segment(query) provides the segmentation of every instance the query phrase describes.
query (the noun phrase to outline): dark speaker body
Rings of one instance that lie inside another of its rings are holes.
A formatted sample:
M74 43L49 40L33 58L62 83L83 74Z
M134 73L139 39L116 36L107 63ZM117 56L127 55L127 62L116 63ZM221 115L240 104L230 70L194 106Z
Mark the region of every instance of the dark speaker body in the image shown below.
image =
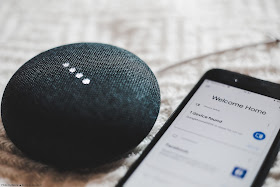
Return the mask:
M154 124L158 114L160 105L160 93L157 81L151 70L143 61L133 54L123 49L109 45L93 43L77 43L54 48L38 55L27 62L13 75L6 88L2 99L1 108L2 121L8 136L20 150L32 159L64 169L77 168L92 168L119 158L136 146L147 136Z

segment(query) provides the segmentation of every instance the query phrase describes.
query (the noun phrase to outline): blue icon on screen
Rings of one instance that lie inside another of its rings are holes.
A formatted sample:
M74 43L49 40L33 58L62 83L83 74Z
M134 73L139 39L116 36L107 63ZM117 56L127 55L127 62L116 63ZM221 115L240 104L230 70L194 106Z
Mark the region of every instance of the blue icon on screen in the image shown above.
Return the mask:
M247 172L247 170L239 167L235 167L232 172L232 175L236 177L241 178L241 179L244 178Z
M265 135L263 132L255 132L253 135L254 138L258 140L262 140L265 139L266 136Z

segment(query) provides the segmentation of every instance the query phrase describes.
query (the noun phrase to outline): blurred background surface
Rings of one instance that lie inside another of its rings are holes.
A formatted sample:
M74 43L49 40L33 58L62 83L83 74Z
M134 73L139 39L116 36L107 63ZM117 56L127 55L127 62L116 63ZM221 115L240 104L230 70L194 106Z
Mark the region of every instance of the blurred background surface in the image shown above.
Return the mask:
M30 160L20 153L6 137L2 124L0 122L0 184L38 184L38 186L114 186L127 170L154 136L159 129L204 72L212 68L222 68L246 74L274 82L280 83L280 44L261 45L227 52L191 61L163 72L158 71L174 64L198 56L213 52L254 43L272 40L272 36L280 38L280 0L214 0L210 1L202 0L176 0L172 1L164 0L151 1L147 0L59 0L0 0L0 96L2 96L5 87L10 78L19 67L37 54L49 49L60 45L78 42L99 42L118 46L134 53L147 63L155 73L160 84L162 99L161 111L155 126L148 137L126 158L83 174L75 172L60 172L52 168ZM280 186L280 156L272 168L264 186Z

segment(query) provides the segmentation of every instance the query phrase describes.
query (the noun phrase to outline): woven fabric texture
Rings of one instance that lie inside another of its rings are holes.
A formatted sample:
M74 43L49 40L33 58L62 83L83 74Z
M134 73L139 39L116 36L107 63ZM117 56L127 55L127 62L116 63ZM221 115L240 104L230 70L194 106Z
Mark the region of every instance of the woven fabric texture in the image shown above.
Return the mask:
M155 1L145 0L141 1L133 0L81 0L77 1L61 0L27 0L23 1L13 0L0 0L0 95L2 95L7 82L17 69L24 63L41 52L54 47L69 43L84 42L95 42L108 43L131 51L147 63L156 74L161 90L161 108L157 122L148 137L124 159L108 164L86 174L67 172L62 173L52 168L33 161L23 156L8 139L2 126L0 130L0 183L29 184L38 184L42 186L86 186L95 187L114 186L119 179L123 176L129 167L139 156L144 147L149 143L156 133L204 72L212 68L222 68L242 73L275 82L280 83L280 44L262 45L223 53L192 61L159 74L159 70L173 64L190 58L225 49L270 40L272 35L280 37L280 2L276 0L214 0L210 1L200 0L178 0L174 1L160 0ZM280 186L280 159L279 155L263 186L270 187Z

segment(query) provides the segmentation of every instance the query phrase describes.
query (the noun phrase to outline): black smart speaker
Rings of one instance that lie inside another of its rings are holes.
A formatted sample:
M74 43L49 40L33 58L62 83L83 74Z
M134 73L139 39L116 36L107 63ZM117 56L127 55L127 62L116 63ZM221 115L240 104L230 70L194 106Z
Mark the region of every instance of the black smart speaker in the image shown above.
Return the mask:
M126 50L110 45L94 43L78 43L58 47L44 52L36 56L27 62L13 75L4 92L1 105L1 114L4 127L9 138L25 155L33 159L62 169L85 168L92 168L119 158L136 146L147 136L154 124L160 109L160 91L156 78L148 66L139 58Z

